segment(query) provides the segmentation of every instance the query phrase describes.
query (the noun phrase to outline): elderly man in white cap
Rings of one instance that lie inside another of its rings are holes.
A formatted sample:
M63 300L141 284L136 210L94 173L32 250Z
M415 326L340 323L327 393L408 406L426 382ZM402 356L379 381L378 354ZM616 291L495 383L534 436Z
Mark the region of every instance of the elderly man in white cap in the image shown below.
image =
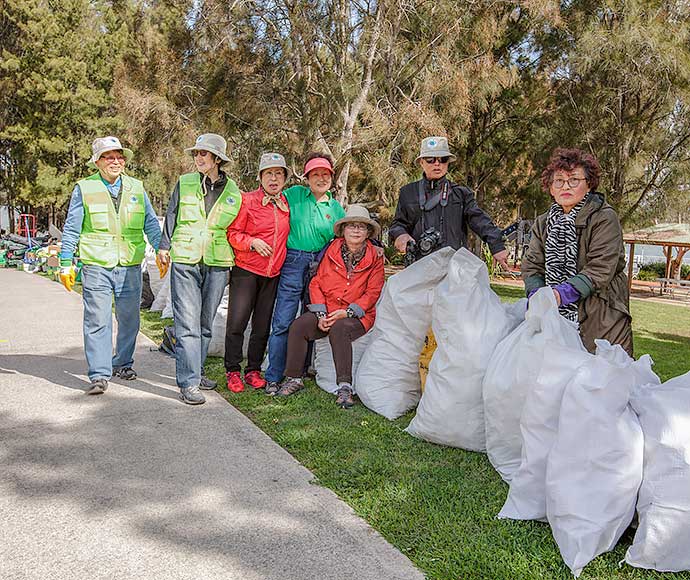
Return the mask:
M173 190L167 212L158 257L161 264L166 265L171 262L171 292L176 341L175 347L177 384L180 389L180 398L185 404L196 405L206 402L200 389L215 389L216 383L203 376L203 368L212 335L212 324L228 280L228 270L235 264L234 253L227 239L227 230L239 212L243 198L238 187L220 168L228 161L226 140L220 135L209 133L200 135L193 146L184 150L192 154L197 171L182 175Z
M87 166L98 171L78 182L73 190L62 238L60 279L67 289L71 290L75 280L74 255L78 244L80 260L83 264L82 278L84 313L83 326L85 351L91 385L86 394L104 394L112 375L128 381L137 378L136 372L132 369L136 337L139 330L142 281L141 265L146 249L144 233L153 247L158 248L161 235L160 226L142 183L124 173L126 164L133 156L132 151L122 146L118 138L110 136L95 139L92 145L92 156ZM118 329L114 356L112 345L112 309L113 295Z
M398 202L394 219L389 230L390 235L395 241L395 248L402 253L407 253L413 259L417 259L443 247L450 246L456 249L467 246L468 227L474 231L489 247L494 257L504 268L508 269L507 254L501 231L478 205L472 191L468 188L450 181L447 177L450 163L455 161L456 157L450 153L447 138L439 136L432 136L422 140L420 153L416 160L421 166L423 173L422 179L406 185L400 189Z

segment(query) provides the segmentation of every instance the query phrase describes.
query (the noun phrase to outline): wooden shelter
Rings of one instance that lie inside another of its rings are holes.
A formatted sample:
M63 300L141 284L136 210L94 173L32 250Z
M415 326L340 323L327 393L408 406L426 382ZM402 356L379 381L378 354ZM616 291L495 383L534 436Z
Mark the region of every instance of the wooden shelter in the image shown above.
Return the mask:
M665 278L670 278L673 248L677 248L679 254L684 254L690 250L690 224L674 223L669 223L665 224L661 224L624 234L623 239L625 243L630 244L628 266L628 274L629 288L632 284L632 275L634 259L635 244L662 246L666 259L666 263Z

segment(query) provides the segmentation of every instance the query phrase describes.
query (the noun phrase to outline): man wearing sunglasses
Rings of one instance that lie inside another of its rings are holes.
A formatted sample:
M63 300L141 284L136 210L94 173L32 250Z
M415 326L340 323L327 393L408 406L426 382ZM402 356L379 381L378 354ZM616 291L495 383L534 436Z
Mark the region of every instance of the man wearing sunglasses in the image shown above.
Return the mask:
M457 158L450 153L447 138L438 136L422 139L420 153L416 160L420 165L423 171L422 179L402 187L400 191L395 216L389 231L390 235L395 242L395 249L404 254L410 241L419 242L426 232L431 232L431 236L424 236L434 241L433 251L448 246L458 249L467 245L468 226L488 245L493 256L504 268L508 270L507 255L501 231L478 205L472 191L468 188L452 182L446 177L450 164Z
M141 263L144 257L146 246L144 232L152 247L157 250L161 236L160 226L142 182L125 174L125 167L133 155L131 150L123 148L118 138L110 136L95 139L92 145L92 156L87 166L98 171L79 181L73 190L62 238L60 280L68 291L72 289L76 275L73 259L78 243L80 259L83 265L81 272L84 310L84 346L91 386L86 393L92 395L104 393L112 376L127 380L137 379L137 373L132 369L136 338L139 330L142 281ZM118 323L115 354L112 347L112 307L114 296L116 318Z

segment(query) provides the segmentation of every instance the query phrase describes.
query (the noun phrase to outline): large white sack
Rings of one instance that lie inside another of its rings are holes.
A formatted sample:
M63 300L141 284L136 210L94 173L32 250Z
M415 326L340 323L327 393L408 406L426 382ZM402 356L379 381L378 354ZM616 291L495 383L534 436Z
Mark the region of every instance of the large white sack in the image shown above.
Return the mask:
M411 435L431 442L483 452L486 448L482 391L482 383L489 360L497 344L511 332L524 318L526 303L524 299L509 311L490 287L488 272L484 262L462 247L455 254L449 264L448 274L435 289L432 310L432 327L437 346L431 361L425 387L415 416L406 430ZM520 318L511 315L516 311L522 312Z
M631 405L639 417L644 435L644 467L642 485L639 492L637 504L639 523L632 546L627 550L625 561L633 566L664 571L677 571L690 570L690 372L659 385L651 384L641 386L632 393Z
M155 298L150 308L150 311L157 312L161 312L171 308L171 292L170 283L171 275L169 271L168 273L163 279L161 285L155 294Z
M208 355L223 357L225 352L225 340L228 310L229 294L229 288L226 286L220 303L215 315L212 327L212 336L209 346ZM251 320L250 320L244 333L243 348L243 357L247 358L248 344L251 332Z
M316 372L316 382L319 387L327 392L335 394L338 390L338 386L336 380L336 373L332 351L328 336L314 341L314 365ZM357 393L357 383L354 379L362 357L371 340L371 330L353 342L351 347L353 355L352 359L353 391Z
M612 346L606 341L597 340L596 355L579 368L563 394L557 437L547 459L546 484L547 517L564 561L577 578L584 566L597 556L612 549L632 520L643 471L643 436L639 421L629 404L632 390L642 384L660 382L651 369L652 361L648 354L635 361L618 345Z
M547 458L557 436L561 402L564 390L580 366L594 357L584 349L575 349L555 344L545 344L544 357L539 374L532 389L527 393L520 421L520 430L522 437L522 449L520 466L512 476L507 500L497 517L524 520L546 520L546 492L545 487Z
M487 453L490 461L505 481L509 483L521 462L522 435L520 429L520 420L526 395L534 386L543 362L546 345L560 345L574 350L585 351L576 326L559 314L553 291L549 286L540 289L531 297L524 321L497 346L489 362L483 385Z
M455 252L453 248L447 247L439 250L413 264L388 279L377 306L377 315L372 331L371 341L362 358L355 378L359 398L365 406L391 420L399 417L417 404L421 395L421 381L419 371L419 358L427 332L431 325L431 310L434 288L446 275L449 261Z

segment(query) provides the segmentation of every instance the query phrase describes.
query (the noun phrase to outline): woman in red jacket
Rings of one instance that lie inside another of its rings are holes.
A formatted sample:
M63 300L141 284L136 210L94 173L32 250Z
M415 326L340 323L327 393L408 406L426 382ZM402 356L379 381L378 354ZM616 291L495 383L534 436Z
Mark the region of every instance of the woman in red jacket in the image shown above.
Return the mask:
M239 214L228 229L227 238L235 252L235 265L230 272L229 295L224 358L228 390L237 393L243 391L245 383L256 389L264 388L267 384L260 371L268 339L280 272L286 257L286 244L290 228L288 203L282 191L290 173L283 156L276 153L266 153L261 156L258 176L261 186L256 190L242 194L242 202ZM244 333L251 316L252 328L248 349L248 360L243 381L240 373Z
M328 336L333 352L338 389L336 404L346 409L353 405L352 373L352 342L364 335L372 327L375 317L375 306L384 285L384 261L368 238L378 235L380 228L362 205L351 205L348 209L346 216L334 224L335 239L326 250L315 276L309 286L311 303L307 312L294 321L289 329L286 371L287 380L278 392L277 396L288 396L302 389L304 385L301 377L308 341Z

